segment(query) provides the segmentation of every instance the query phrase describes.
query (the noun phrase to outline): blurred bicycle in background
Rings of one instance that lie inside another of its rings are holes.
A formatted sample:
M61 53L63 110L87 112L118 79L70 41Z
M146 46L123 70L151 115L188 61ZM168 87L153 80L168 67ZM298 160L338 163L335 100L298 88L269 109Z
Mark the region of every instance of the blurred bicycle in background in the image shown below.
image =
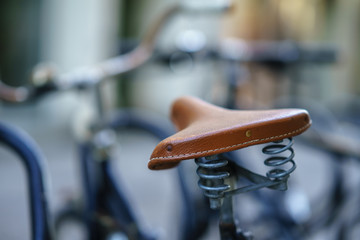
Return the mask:
M339 236L345 236L356 222L354 219L348 220L342 209L350 194L345 194L348 178L346 165L341 161L328 161L332 158L357 157L353 150L340 145L349 140L347 147L357 142L357 124L349 130L355 137L335 142L331 140L349 136L348 131L337 131L341 128L338 120L353 112L353 107L345 114L332 115L321 102L322 98L329 98L331 94L321 90L324 84L328 89L337 90L332 85L339 80L326 79L327 74L320 74L318 79L313 79L312 73L299 65L305 63L319 73L318 63L334 63L337 59L333 48L328 48L321 44L313 46L308 44L310 32L315 35L321 33L316 25L328 17L340 3L324 3L315 6L308 1L296 4L283 1L256 2L246 1L235 1L233 6L228 12L213 12L214 8L207 6L207 18L201 18L197 8L203 8L207 5L193 5L191 11L178 21L191 20L179 27L185 29L174 35L176 28L167 29L155 46L154 36L150 34L138 45L138 41L131 45L140 47L134 48L130 46L129 57L115 58L95 67L83 68L67 74L54 75L52 68L40 67L35 72L36 79L26 88L21 87L14 90L2 85L2 96L8 100L22 101L61 89L77 88L81 91L95 85L94 95L96 104L98 121L94 124L84 126L85 122L80 122L82 133L89 134L91 140L82 145L84 165L80 168L86 173L87 157L106 158L108 146L112 145L114 135L109 127L115 129L121 126L129 127L133 124L145 129L156 129L159 124L145 124L141 121L149 117L131 117L134 115L118 115L119 118L105 119L107 110L103 101L109 94L97 80L143 66L139 70L123 76L127 83L121 85L120 91L125 92L125 102L154 110L157 102L163 103L185 92L202 96L203 98L235 108L269 108L273 106L297 106L309 109L314 122L314 132L305 139L304 151L311 154L299 154L309 162L305 174L316 165L318 170L312 176L321 176L324 184L317 188L327 195L327 201L313 199L311 195L300 205L293 204L286 210L291 212L278 211L292 216L278 216L278 220L282 221L298 231L299 227L305 236L323 227L339 229ZM323 211L313 213L313 220L307 214L309 201L313 201L316 207L320 201L325 206ZM104 172L111 170L103 161L95 162L99 166L87 168L91 174L102 168ZM263 195L261 198L274 201L271 206L281 208L282 203L279 199ZM223 30L221 35L218 31L213 35L209 34L208 26L214 23L218 24L211 30ZM104 206L101 186L96 202ZM173 80L160 81L150 79L158 76L166 79L173 75ZM316 104L311 101L300 101L298 96L304 96L308 100L314 96ZM75 213L74 218L81 218L81 212L70 209L69 214ZM134 3L126 4L131 9L141 9ZM111 229L113 225L104 216L105 225ZM299 201L304 198L300 190L295 198ZM208 25L202 21L216 15ZM299 209L303 211L298 218L294 215ZM168 133L159 133L158 138L164 138ZM328 216L321 214L332 208ZM281 95L285 95L287 100L279 100ZM91 184L84 187L91 192ZM310 186L302 186L307 193ZM115 186L116 180L111 180L111 185ZM168 108L164 104L157 109ZM95 145L96 151L89 155L92 150ZM199 30L201 25L208 30ZM149 60L147 65L142 65L145 60ZM136 81L137 77L147 81ZM197 78L201 78L199 82L193 82ZM324 150L325 156L318 154ZM126 215L133 216L130 210ZM339 225L336 220L343 219ZM153 133L157 130L145 130ZM263 15L264 10L271 10ZM225 20L218 17L225 15ZM190 75L190 80L183 80ZM310 150L305 146L310 143ZM341 135L330 135L337 132ZM317 180L309 178L309 182ZM85 199L95 199L89 196ZM90 225L89 229L95 231Z

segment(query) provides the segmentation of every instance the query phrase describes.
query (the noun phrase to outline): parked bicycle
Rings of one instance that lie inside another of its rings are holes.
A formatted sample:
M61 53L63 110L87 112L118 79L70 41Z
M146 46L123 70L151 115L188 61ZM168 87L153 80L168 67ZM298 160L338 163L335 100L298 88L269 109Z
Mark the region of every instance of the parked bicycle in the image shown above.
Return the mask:
M197 173L200 179L198 184L210 201L210 209L220 209L220 221L219 225L221 239L252 239L251 234L240 230L236 224L233 212L233 196L237 194L251 191L266 187L283 191L287 189L287 180L296 167L295 163L292 137L300 134L310 127L311 121L306 111L297 109L288 109L261 111L245 111L239 110L231 111L208 104L198 99L188 97L179 99L172 105L171 118L179 132L165 139L157 145L152 154L148 166L151 170L168 169L176 166L183 160L195 158L195 162L198 166ZM224 153L258 144L272 142L273 140L274 144L264 147L262 152L271 156L264 161L265 165L272 168L263 176L252 172L240 166L233 160L221 155ZM240 175L253 183L247 186L236 187L236 183ZM285 138L289 138L288 142L280 143ZM287 156L281 155L285 152L289 152Z
M148 132L158 139L162 139L171 134L168 129L146 120L132 111L124 111L117 113L114 117L109 119L104 113L103 104L103 94L101 90L102 83L109 78L134 70L149 60L153 53L157 35L164 25L172 17L184 11L204 11L204 8L198 9L198 6L179 4L165 11L136 48L125 54L107 60L97 65L74 70L73 72L58 75L49 65L39 65L32 74L31 85L24 87L11 87L0 83L0 94L2 99L11 102L23 102L37 99L49 93L74 89L95 89L96 95L94 107L97 106L97 117L94 122L90 123L87 136L80 145L80 154L81 174L83 179L84 195L82 203L70 204L58 215L55 226L59 227L64 221L73 220L86 224L86 239L106 239L120 235L130 239L153 239L152 234L144 231L134 213L135 209L129 202L123 188L119 187L119 183L115 180L112 168L110 148L115 142L115 132L122 128L137 128ZM184 221L183 231L191 236L200 235L204 227L199 225L192 215L186 215ZM184 191L188 191L182 183L184 172L178 170L179 179L183 193L185 206L191 202L184 197L190 195ZM229 7L227 0L224 5L208 6L205 11L221 11ZM34 239L42 239L41 234L37 234L38 224L36 220L32 224L32 232L35 233ZM43 239L51 239L52 235L48 234Z
M111 119L103 118L102 99L100 86L103 79L130 71L137 68L153 56L154 44L156 33L165 21L180 9L177 7L166 13L154 29L137 48L129 53L109 60L95 67L84 68L64 75L53 75L51 68L39 68L33 76L46 76L41 79L33 79L35 84L29 88L9 88L3 84L0 90L3 97L10 101L25 101L32 98L36 98L47 93L71 89L84 89L96 87L97 91L97 101L99 120L91 124L90 138L81 144L81 161L84 180L85 198L85 205L83 209L70 204L59 216L59 222L69 217L86 222L88 235L92 239L102 239L109 236L113 233L124 233L128 238L143 239L153 239L151 235L143 231L137 222L132 206L119 188L114 178L111 166L109 150L114 142L114 132L124 127L133 127L142 129L151 133L160 140L171 134L154 123L149 123L131 112L124 112ZM208 52L211 57L237 62L251 62L283 61L275 58L279 57L278 51L274 51L273 46L269 48L261 48L267 54L261 55L258 46L264 46L249 43L246 48L249 52L253 51L258 54L243 56L228 55L217 49ZM207 227L207 223L203 218L197 219L190 213L183 222L187 223L183 231L187 233L187 238L195 239L195 236L200 236ZM180 166L178 170L179 178L183 191L182 196L186 205L192 204L184 184L184 171ZM163 55L160 51L159 58L168 59L169 54ZM299 51L296 44L289 52ZM115 221L103 221L110 218ZM298 61L292 58L288 61ZM269 57L264 59L258 56ZM284 49L280 47L275 49ZM188 53L192 55L197 53ZM196 222L191 224L188 222Z

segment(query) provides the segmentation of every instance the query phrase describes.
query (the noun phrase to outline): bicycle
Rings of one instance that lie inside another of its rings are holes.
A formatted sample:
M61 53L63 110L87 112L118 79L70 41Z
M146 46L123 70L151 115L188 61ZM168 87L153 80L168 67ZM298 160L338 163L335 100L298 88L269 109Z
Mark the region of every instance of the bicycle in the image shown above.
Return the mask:
M294 154L292 137L301 134L310 127L311 123L310 117L305 110L293 109L261 111L230 111L207 103L201 100L186 96L175 101L171 111L171 119L179 132L161 141L155 148L148 164L149 169L155 170L168 169L177 166L182 160L194 159L198 166L197 173L200 179L198 184L210 202L210 209L220 209L219 226L221 239L252 239L252 235L239 229L234 218L232 197L237 194L251 191L266 187L283 191L287 189L287 182L290 175L295 169ZM231 159L221 154L254 145L269 142L275 143L263 148L263 153L270 155L264 162L265 166L273 167L263 176L252 172L240 166ZM241 176L253 183L251 185L236 188L236 181ZM278 155L287 151L291 154L288 156ZM286 143L279 143L286 138L290 140ZM286 169L282 168L284 165L288 165Z
M313 232L317 230L316 228L335 229L334 234L334 239L353 239L357 234L358 214L355 210L357 206L359 195L357 189L358 181L354 179L352 171L358 169L357 163L360 156L358 151L359 137L359 130L356 125L352 125L351 122L343 121L344 114L335 115L327 108L321 107L317 104L312 103L308 109L313 117L314 122L312 130L302 136L301 141L305 144L317 149L329 155L332 161L333 169L336 171L331 171L330 175L335 179L331 185L332 187L326 207L327 210L324 218L315 218L308 224L308 228ZM317 124L315 124L315 119L317 119ZM317 199L321 199L320 195Z
M191 10L195 11L202 10L195 6L177 5L163 13L158 20L135 49L127 53L111 59L97 65L78 69L73 72L57 75L50 66L40 65L33 73L32 85L25 87L11 87L0 83L0 95L4 100L12 102L23 102L39 98L52 92L63 91L74 89L80 90L94 88L96 93L97 120L90 124L86 137L80 145L80 161L84 187L84 206L70 204L59 214L55 225L61 225L61 222L71 218L85 223L88 239L105 239L115 235L126 236L130 239L153 239L152 235L142 230L139 223L134 214L134 209L130 205L126 195L115 180L113 174L110 161L111 155L109 150L114 141L114 132L121 128L136 128L147 131L157 138L161 139L171 134L163 127L145 120L134 112L126 111L115 114L114 118L109 119L105 116L103 106L103 96L101 92L101 85L106 79L132 71L148 61L152 55L157 34L170 18L183 11ZM185 231L191 234L200 235L196 222L194 226L184 225ZM209 11L222 11L229 7L227 1L225 5L209 6ZM198 220L189 219L193 216L186 216L184 222L193 222ZM181 184L183 173L179 170L179 180ZM185 186L181 185L181 190L186 191ZM188 201L184 201L185 205L190 203ZM189 195L183 192L183 196ZM35 228L38 223L34 223Z
M319 125L323 129L329 128L329 122L333 119L322 109L314 108L320 104L316 103L305 105L293 99L293 96L296 92L296 86L300 82L296 70L301 69L301 66L309 63L318 65L333 63L337 61L337 52L331 47L305 46L287 41L277 42L268 42L264 41L254 42L248 42L240 40L231 39L228 53L231 58L227 61L232 61L228 66L230 69L228 76L229 82L228 98L225 102L226 108L236 108L236 101L237 89L243 82L244 71L241 66L239 67L238 62L242 62L259 65L277 73L285 73L290 78L288 92L291 101L281 98L282 101L266 103L267 108L288 107L295 107L307 109L312 117L314 125L310 131L300 137L299 141L307 148L325 153L331 159L324 159L325 166L321 168L327 168L326 177L326 187L323 187L314 200L306 196L302 189L296 189L287 194L281 196L258 193L259 197L265 199L266 204L272 204L274 211L280 213L279 220L289 229L293 229L301 239L312 236L325 229L338 220L342 213L342 209L347 200L346 191L346 174L341 167L343 155L336 154L336 149L343 144L335 144L325 147L318 146L320 142L318 136L325 140L327 136L316 135L311 137L309 133L317 132ZM284 204L291 198L296 196L304 205L303 213L288 207L284 208ZM250 105L246 109L256 108L256 106ZM238 48L241 51L233 51ZM279 81L279 86L283 83ZM332 138L327 138L330 142ZM294 235L289 238L294 239Z
M266 177L255 174L229 161L229 166L236 167L232 170L225 169L231 173L224 173L217 175L208 168L223 169L227 162L213 157L202 157L210 152L215 156L226 151L233 150L241 146L248 146L273 140L279 140L285 137L292 137L301 133L307 129L311 123L306 111L300 110L281 110L269 112L258 112L254 118L254 112L228 112L200 101L189 98L184 98L177 101L174 105L173 111L174 121L179 129L184 128L191 118L199 120L210 118L210 123L222 121L225 115L233 117L237 116L242 126L238 129L234 129L234 123L223 123L229 128L208 136L200 134L200 138L196 141L199 145L194 149L195 153L189 153L186 147L189 143L186 136L178 143L171 141L178 138L173 136L164 141L156 147L148 167L154 169L161 169L175 166L182 160L195 157L199 167L198 174L201 179L198 185L205 190L205 195L211 199L210 204L211 208L216 209L222 206L222 222L220 223L221 235L223 239L250 239L250 235L237 230L232 215L231 195L266 187L282 190L286 190L289 175L296 167L293 157L292 140L286 145L277 144L264 148L263 152L267 154L275 154L289 150L291 154L290 158L278 157L268 158L264 163L270 166L284 165L286 161L292 165L289 170L280 170L276 168L268 172ZM32 214L33 239L52 239L50 234L44 189L39 153L36 152L36 147L27 138L8 127L0 125L1 141L18 153L28 168ZM219 143L211 142L216 145L211 150L204 150L203 140L216 139L222 141L225 136L237 135L240 131L246 138L241 143L235 144L227 142L227 147L218 147ZM230 186L222 184L224 179L229 177L234 171L243 175L255 184L245 187L229 191ZM210 186L206 181L210 179L216 179L213 183L223 185L219 187ZM257 131L262 129L267 133L261 133ZM254 139L259 134L262 139ZM178 149L179 145L186 148ZM195 126L195 132L200 129ZM213 128L219 130L219 125ZM249 116L254 119L248 121ZM203 111L198 112L199 108Z
M82 144L81 148L82 156L82 164L85 178L91 178L93 169L101 169L102 173L105 178L99 181L105 185L103 189L95 189L90 185L91 179L85 179L85 188L88 195L85 199L92 200L98 198L94 192L109 192L109 198L113 199L117 199L117 202L124 202L118 206L124 206L125 212L118 210L113 212L120 212L119 222L125 223L120 228L129 235L127 224L136 222L134 215L124 195L116 190L116 185L110 166L106 163L100 163L94 160L94 156L99 155L98 152L105 159L112 140L112 130L116 130L123 127L135 127L143 129L152 133L161 140L170 133L166 133L161 129L158 131L157 125L141 121L142 119L131 113L126 113L111 120L105 119L99 123L94 125L91 134L93 139L103 136L109 140L108 145L94 146L94 141L87 141ZM37 97L52 91L58 91L59 89L86 88L96 85L99 86L97 79L101 79L126 72L136 68L150 58L153 41L149 36L136 50L127 55L129 58L124 58L122 62L120 58L112 59L100 67L84 69L62 76L54 82L50 81L54 76L51 75L51 70L46 69L45 72L50 73L49 79L39 79L46 85L37 86L29 91L23 88L13 91L5 91L4 95L13 100L18 101L22 101L32 97ZM84 216L73 206L69 206L70 208L64 211L63 217L67 216L82 219ZM103 234L101 229L97 231L92 218L86 215L90 235L96 236ZM104 111L101 107L101 92L98 92L98 102L97 106L100 106L98 110L100 117ZM87 212L95 212L93 202L89 202ZM106 201L102 199L96 202L101 209L106 205L103 201ZM140 237L146 239L152 237L146 236L140 230L136 230ZM190 230L188 226L186 232L194 231L194 235L201 235L195 230ZM106 68L108 73L101 73L100 68ZM142 54L137 50L149 48ZM130 66L125 64L133 61L134 65ZM95 162L97 167L88 166ZM58 83L65 84L59 87ZM168 17L174 14L170 13ZM77 82L71 82L75 79ZM105 210L110 212L112 210ZM157 34L153 34L153 37ZM44 71L43 69L38 71Z

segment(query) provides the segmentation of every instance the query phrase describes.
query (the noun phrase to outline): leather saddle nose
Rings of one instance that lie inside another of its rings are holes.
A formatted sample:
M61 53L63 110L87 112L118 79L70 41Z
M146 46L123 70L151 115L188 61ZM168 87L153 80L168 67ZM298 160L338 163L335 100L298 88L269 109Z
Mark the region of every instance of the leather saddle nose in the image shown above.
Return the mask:
M160 142L155 148L150 158L148 166L152 170L172 168L183 160L207 156L235 150L258 144L271 142L295 136L300 134L310 127L311 123L310 117L307 111L303 109L288 109L256 110L252 111L244 110L231 110L213 105L194 97L182 97L173 102L171 113L171 118L178 132Z

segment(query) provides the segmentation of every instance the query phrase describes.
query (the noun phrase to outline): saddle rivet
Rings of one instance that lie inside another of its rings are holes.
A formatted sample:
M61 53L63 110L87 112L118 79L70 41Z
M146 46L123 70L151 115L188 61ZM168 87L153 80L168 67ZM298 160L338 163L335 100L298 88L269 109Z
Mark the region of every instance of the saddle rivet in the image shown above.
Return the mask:
M252 135L252 131L251 130L247 130L245 135L247 136L245 137L251 137Z
M166 150L168 151L172 151L173 147L170 143L169 145L166 146Z

